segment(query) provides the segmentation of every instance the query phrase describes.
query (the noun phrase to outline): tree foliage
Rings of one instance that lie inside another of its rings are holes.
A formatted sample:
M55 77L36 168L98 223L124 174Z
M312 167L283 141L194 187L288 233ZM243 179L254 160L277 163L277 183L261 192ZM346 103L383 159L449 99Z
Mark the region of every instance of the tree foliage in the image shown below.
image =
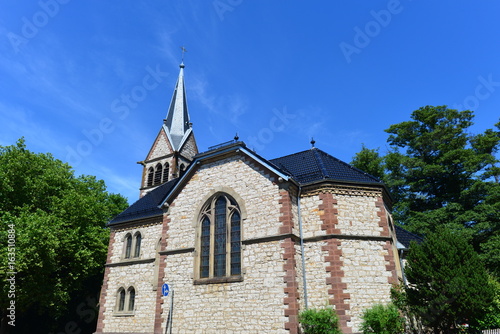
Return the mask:
M339 320L337 315L334 309L328 307L323 309L307 309L303 311L299 314L299 321L302 326L304 334L340 334L342 333L339 328Z
M102 278L103 264L106 258L109 233L104 223L127 207L127 202L122 196L108 193L104 182L92 176L75 176L70 166L54 158L49 154L33 153L27 149L23 139L19 139L16 145L0 147L0 221L2 225L0 232L1 247L0 252L0 273L3 277L10 272L7 243L9 226L15 228L15 284L16 330L21 326L20 319L38 315L49 315L48 319L57 319L65 313L69 301L76 296L95 295L99 292L95 289ZM7 297L10 287L3 279L0 305L4 311L11 299Z
M404 318L400 314L398 308L393 304L384 305L382 304L377 304L363 312L361 328L363 334L396 334L403 333L404 329Z
M385 170L384 158L380 155L378 149L369 149L362 143L362 148L360 152L356 153L356 154L351 162L351 165L367 173L380 179L380 180L384 180L385 176L384 172Z
M394 200L394 217L397 222L412 232L423 234L430 233L442 226L448 226L452 228L462 228L473 237L471 240L475 248L486 262L490 271L500 278L500 255L498 251L500 247L500 170L497 156L500 145L500 122L495 125L495 129L488 129L478 134L471 134L474 117L473 111L459 111L442 106L426 106L414 111L408 121L392 125L387 130L390 149L386 156L380 157L377 152L363 147L353 160L354 166L367 171L384 170L383 176L379 176L387 185Z
M462 323L468 323L472 326L479 326L479 322L492 304L494 296L494 291L485 268L479 257L467 240L467 236L459 230L453 230L449 228L440 228L436 232L428 234L424 242L420 244L413 243L408 258L408 263L405 270L409 285L405 287L406 303L411 313L417 316L424 325L434 329L435 333L450 333Z

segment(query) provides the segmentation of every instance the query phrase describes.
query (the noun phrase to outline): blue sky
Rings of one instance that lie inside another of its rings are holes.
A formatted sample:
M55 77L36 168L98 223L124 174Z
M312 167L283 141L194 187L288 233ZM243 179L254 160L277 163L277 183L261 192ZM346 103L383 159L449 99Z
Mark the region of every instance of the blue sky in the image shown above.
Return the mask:
M262 156L270 159L308 149L313 136L317 147L347 162L364 145L386 152L387 134L383 131L393 124L408 120L412 111L426 105L443 105L476 111L474 133L493 127L500 117L500 3L496 1L427 1L423 0L357 1L285 1L253 0L87 1L65 0L17 1L7 0L0 2L0 145L10 145L24 135L29 149L39 152L50 152L57 158L70 163L78 174L95 175L107 183L109 191L122 194L132 202L137 199L142 168L135 163L144 159L166 115L179 69L182 44L188 50L184 59L189 112L200 151L233 138L235 133Z

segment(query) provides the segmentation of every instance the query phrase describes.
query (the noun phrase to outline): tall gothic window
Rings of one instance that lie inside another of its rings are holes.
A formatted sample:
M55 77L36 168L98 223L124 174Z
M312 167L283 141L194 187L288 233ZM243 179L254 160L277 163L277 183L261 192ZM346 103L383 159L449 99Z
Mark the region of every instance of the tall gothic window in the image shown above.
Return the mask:
M126 294L124 289L122 288L120 288L118 295L118 306L117 311L124 311L125 307L125 300Z
M128 234L125 239L125 251L124 258L128 259L129 258L131 257L132 241L132 236L129 234Z
M241 275L241 217L240 210L236 202L232 198L225 194L218 194L210 199L204 207L201 214L200 225L201 225L200 238L199 278L214 278Z
M162 171L162 165L159 163L158 163L155 168L154 177L154 185L157 185L161 183Z
M135 301L135 289L132 287L131 286L128 290L128 296L129 294L128 303L128 311L134 311Z
M135 235L135 242L134 253L134 257L139 257L140 255L141 243L142 237L140 232L137 232Z

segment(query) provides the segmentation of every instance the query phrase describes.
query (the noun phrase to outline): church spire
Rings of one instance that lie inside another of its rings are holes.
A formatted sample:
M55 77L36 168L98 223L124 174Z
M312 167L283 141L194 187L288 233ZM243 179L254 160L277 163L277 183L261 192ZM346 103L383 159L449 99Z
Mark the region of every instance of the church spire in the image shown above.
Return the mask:
M189 117L184 82L184 64L183 61L180 65L180 70L179 75L166 118L164 121L164 125L168 137L174 151L179 151L191 132L192 132Z

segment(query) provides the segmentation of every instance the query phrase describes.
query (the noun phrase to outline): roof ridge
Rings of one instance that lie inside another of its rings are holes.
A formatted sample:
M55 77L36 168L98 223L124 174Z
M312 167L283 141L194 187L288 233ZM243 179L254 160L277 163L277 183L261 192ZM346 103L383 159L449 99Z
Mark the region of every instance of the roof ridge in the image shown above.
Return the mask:
M378 182L382 182L382 180L352 165L351 164L337 158L322 150L315 148L313 148L333 159L348 167L365 175L373 179Z
M322 151L314 147L311 150L320 168L321 173L324 179L329 177L329 175L324 164L322 157L320 156L320 152L322 152Z

